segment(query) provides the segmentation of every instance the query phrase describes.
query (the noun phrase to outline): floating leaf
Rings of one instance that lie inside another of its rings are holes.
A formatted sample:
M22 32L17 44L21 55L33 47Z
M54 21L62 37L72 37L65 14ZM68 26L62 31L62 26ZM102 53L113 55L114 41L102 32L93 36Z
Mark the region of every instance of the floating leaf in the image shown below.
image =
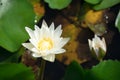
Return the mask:
M68 6L72 0L46 0L44 1L48 3L50 8L55 9L62 9Z
M34 79L34 75L31 70L31 69L26 67L26 66L22 64L18 64L12 63L11 64L9 63L5 64L0 64L0 80L36 80Z
M118 29L120 33L120 10L119 12L115 22L115 25Z
M82 67L80 66L81 65L76 62L74 60L68 67L66 71L64 80L83 80L84 75L83 71L84 72Z
M118 61L109 60L105 61L101 61L98 65L92 67L94 68L90 69L84 69L76 62L75 61L71 63L68 67L66 71L64 80L119 80L119 76L120 72L119 67L120 69L120 62Z
M119 71L120 66L120 62L119 61L115 61L110 60L106 61L103 61L101 62L90 70L89 72L88 70L88 73L85 78L87 79L85 80L119 80L120 76L119 73L120 75L120 69Z
M21 43L25 42L28 38L28 34L26 32L24 27L27 26L28 26L32 27L34 23L33 24L35 16L34 13L32 5L26 0L0 0L0 46L1 46L6 49L12 52L14 52L18 50L20 48L21 44Z
M93 7L95 10L99 10L111 7L115 5L120 3L120 0L102 0L100 4L96 5Z
M84 0L87 2L91 4L97 4L101 1L103 0Z

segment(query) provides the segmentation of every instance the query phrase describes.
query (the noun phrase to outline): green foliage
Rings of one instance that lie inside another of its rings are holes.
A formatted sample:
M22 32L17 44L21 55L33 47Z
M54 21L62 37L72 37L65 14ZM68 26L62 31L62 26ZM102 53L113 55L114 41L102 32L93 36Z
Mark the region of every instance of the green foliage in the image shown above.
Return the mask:
M115 25L118 29L120 33L120 10L116 19Z
M111 7L115 5L120 3L120 0L102 0L101 3L98 4L93 7L93 9L98 10L99 10Z
M84 75L83 71L84 72L82 67L80 66L81 65L76 62L74 60L68 67L66 71L64 80L83 80Z
M99 64L95 66L90 70L88 72L86 76L86 80L119 80L119 76L120 72L119 67L120 69L120 62L116 61L108 60L109 61L104 61L99 63Z
M22 64L18 64L12 63L13 64L8 63L6 64L0 64L0 80L35 80L34 77L34 76L30 68L28 68Z
M46 0L44 1L48 3L50 8L55 9L59 9L59 10L64 8L68 6L72 0Z
M6 49L12 52L14 52L18 50L20 48L21 44L21 43L25 42L28 38L28 34L26 32L24 27L27 26L28 26L32 27L34 23L33 24L34 20L34 13L32 5L26 0L1 0L0 3L1 1L0 10L0 46L1 46Z
M103 0L84 0L88 3L93 4L97 4Z
M77 62L73 62L68 66L65 76L65 80L119 80L119 76L120 72L119 67L120 69L120 62L118 61L106 60L108 61L102 61L97 65L92 67L94 68L90 69L86 69L88 70L82 68Z

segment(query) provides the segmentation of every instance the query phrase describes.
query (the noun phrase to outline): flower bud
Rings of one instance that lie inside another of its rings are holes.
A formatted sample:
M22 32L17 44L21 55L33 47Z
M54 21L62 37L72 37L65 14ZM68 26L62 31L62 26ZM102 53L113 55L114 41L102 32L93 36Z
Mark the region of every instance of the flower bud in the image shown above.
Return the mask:
M89 45L89 47L93 55L93 57L97 58L98 60L102 60L106 53L106 43L104 38L100 39L96 34L95 36L92 40L88 39Z

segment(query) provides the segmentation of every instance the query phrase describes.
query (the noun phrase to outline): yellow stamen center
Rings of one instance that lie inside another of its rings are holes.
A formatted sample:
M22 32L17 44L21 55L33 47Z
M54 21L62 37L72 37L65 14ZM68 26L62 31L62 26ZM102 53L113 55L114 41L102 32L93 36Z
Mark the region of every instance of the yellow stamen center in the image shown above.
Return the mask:
M38 49L41 50L51 50L49 49L53 48L53 41L49 38L45 38L41 39L38 43Z

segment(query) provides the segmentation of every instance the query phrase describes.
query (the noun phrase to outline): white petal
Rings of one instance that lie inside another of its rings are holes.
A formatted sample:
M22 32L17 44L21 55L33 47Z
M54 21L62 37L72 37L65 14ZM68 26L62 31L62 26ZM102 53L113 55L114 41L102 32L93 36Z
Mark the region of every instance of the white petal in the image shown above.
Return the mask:
M37 53L33 53L32 56L35 57L41 57L41 55Z
M47 56L43 56L42 58L48 61L53 62L55 61L55 54L51 54Z
M42 28L48 28L48 26L45 21L46 20L43 20L42 25L41 29Z
M35 53L39 53L39 50L38 49L34 47L34 48L31 49L31 51Z
M61 30L61 25L60 25L54 30L58 31Z
M88 40L89 46L90 50L91 50L93 46L92 47L92 42L89 38Z
M106 43L104 38L102 38L103 46L104 47L102 47L105 52L106 52Z
M51 38L52 38L56 37L54 35L54 23L52 23L49 28L49 33L47 34L49 34Z
M95 33L94 38L99 39L100 39Z
M49 37L50 33L50 31L45 21L43 21L41 29L41 34L45 37Z
M99 55L99 49L94 49L95 53L98 58Z
M58 49L60 50L56 50L53 52L51 53L58 54L63 53L67 51L64 49Z
M101 42L100 38L95 34L95 37L93 38L93 42L97 44Z
M54 35L55 33L55 37L60 37L62 33L61 26L60 24L55 30Z
M22 43L23 46L30 50L34 47L31 43Z
M58 48L59 46L60 48L64 46L70 39L71 38L62 38L61 42L58 44Z
M37 40L33 39L29 39L30 42L36 47L37 47Z
M33 26L35 27L35 30L40 30L40 29L37 25Z
M54 23L52 23L49 28L50 31L54 31Z
M92 41L91 40L92 47L94 50L99 49L100 46L99 45L100 42L96 40Z
M26 30L31 38L35 38L34 31L32 31L29 27L25 27Z
M40 34L40 28L36 25L34 26L35 28L34 34L37 40L39 40Z

